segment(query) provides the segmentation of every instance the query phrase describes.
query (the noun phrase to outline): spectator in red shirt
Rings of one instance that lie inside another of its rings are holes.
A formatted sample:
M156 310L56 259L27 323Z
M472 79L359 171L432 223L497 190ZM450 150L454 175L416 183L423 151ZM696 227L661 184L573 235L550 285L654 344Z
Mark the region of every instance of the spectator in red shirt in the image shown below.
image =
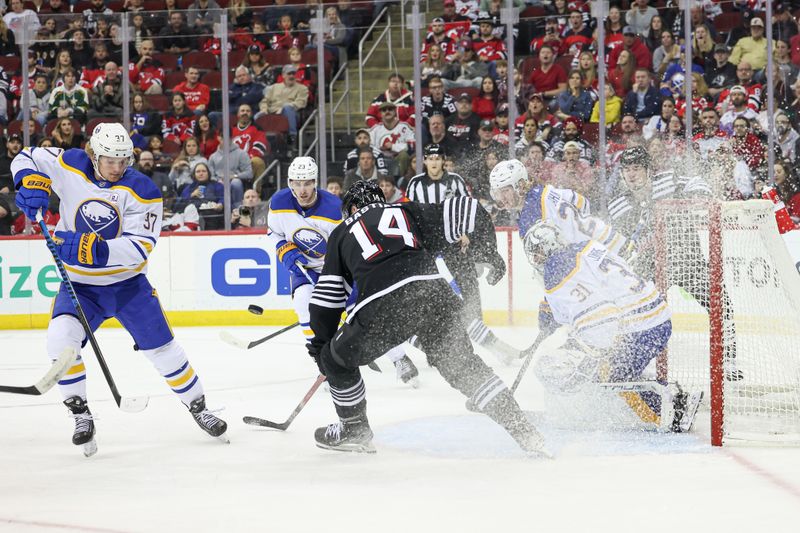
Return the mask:
M382 122L380 108L383 103L391 103L395 105L397 118L402 122L406 122L413 128L415 124L415 117L413 93L403 87L405 81L402 75L396 72L389 75L387 90L372 101L367 111L365 121L368 129Z
M193 137L197 140L200 151L205 158L210 159L211 155L215 152L219 144L218 133L207 114L201 114L196 118L195 127L193 131Z
M791 162L784 160L777 160L774 165L774 175L776 188L792 219L795 223L800 222L800 182L793 170Z
M748 118L741 116L733 120L733 134L730 140L731 146L735 155L746 163L751 172L755 172L764 160L766 150L764 145L758 137L751 132L750 123Z
M554 62L555 58L555 53L553 48L548 45L543 45L539 52L540 65L532 71L528 82L535 87L536 92L540 94L547 100L554 99L557 95L565 90L567 86L567 74L562 67Z
M162 123L162 133L164 140L168 140L180 145L188 138L192 136L192 132L195 122L195 116L186 106L186 101L185 96L181 93L177 92L172 95L172 109L163 116Z
M542 46L546 44L552 47L556 55L560 55L562 40L559 33L559 24L557 18L553 17L548 17L545 22L545 34L539 37L535 37L530 44L530 54L538 54L538 53Z
M636 67L651 69L653 65L652 62L652 55L650 51L644 43L636 34L634 29L630 26L626 26L623 30L623 41L622 46L616 46L608 56L608 68L612 69L616 66L619 57L623 50L627 50L633 56Z
M494 119L498 101L498 93L495 81L491 76L485 76L482 80L480 92L472 102L472 111L478 115L480 119L485 119L492 120Z
M493 74L494 64L497 60L506 59L507 55L505 43L493 34L494 24L492 18L481 18L478 20L479 26L479 33L472 42L472 46L477 56L479 61L486 62L489 66L490 72Z
M608 72L607 79L612 85L616 93L619 97L624 99L627 94L633 86L636 64L631 53L627 50L623 49L619 56L615 67Z
M270 146L263 131L256 127L252 120L253 114L251 106L247 104L241 104L237 110L237 123L231 127L231 137L232 141L250 156L253 171L253 175L256 179L263 173L266 168L266 157L269 152Z
M165 80L165 72L160 62L152 57L155 52L155 45L153 40L147 39L141 42L139 49L139 57L137 61L129 63L129 76L130 82L138 87L139 91L147 95L163 93L163 84Z
M277 50L287 50L293 47L302 48L307 44L307 39L303 33L293 31L292 17L288 14L284 14L279 18L277 33L273 35L270 41L270 48Z
M186 106L197 115L204 113L207 109L210 99L210 86L199 82L200 72L196 67L189 67L185 72L185 81L181 82L170 90L174 93L179 92L185 95L186 99Z
M592 31L590 27L584 23L582 13L577 9L571 9L569 17L568 24L562 32L561 36L562 40L561 47L561 53L567 55L576 55L585 47L592 45Z

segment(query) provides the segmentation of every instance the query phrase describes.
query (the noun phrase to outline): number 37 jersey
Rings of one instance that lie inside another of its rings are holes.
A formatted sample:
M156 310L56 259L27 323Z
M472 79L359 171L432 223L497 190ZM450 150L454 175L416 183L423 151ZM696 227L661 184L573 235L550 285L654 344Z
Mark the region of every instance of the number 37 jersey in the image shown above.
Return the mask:
M601 349L609 348L617 335L644 331L659 325L670 319L670 311L665 300L651 281L645 281L632 272L625 261L598 242L588 241L578 244L572 244L550 255L546 261L544 270L545 298L557 323L573 326L573 334L588 344Z

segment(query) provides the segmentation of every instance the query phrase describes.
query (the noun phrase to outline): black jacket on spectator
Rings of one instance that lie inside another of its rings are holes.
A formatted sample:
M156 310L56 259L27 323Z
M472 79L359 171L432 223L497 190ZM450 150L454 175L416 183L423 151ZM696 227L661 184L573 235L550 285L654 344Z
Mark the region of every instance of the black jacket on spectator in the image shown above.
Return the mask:
M704 79L708 87L718 89L732 86L738 84L738 80L736 70L736 66L727 61L722 67L717 67L715 60L706 64L704 75Z
M230 85L229 94L229 102L233 113L240 105L245 103L250 105L254 113L258 112L259 107L259 103L263 97L264 86L257 83L251 82L244 85L234 83Z
M10 235L13 222L13 218L11 210L11 204L10 197L0 194L0 235ZM6 214L2 215L3 210Z
M428 119L434 114L437 113L441 114L445 119L457 112L454 97L448 93L444 93L443 99L439 102L435 102L430 95L423 96L421 99L422 115L424 123L427 124Z
M292 18L293 27L296 26L297 20L297 11L293 5L285 5L283 6L271 6L267 9L264 9L261 15L261 18L265 25L268 31L274 31L278 29L278 24L281 17L285 15L291 16Z
M167 50L174 46L182 48L196 49L196 41L191 30L186 25L182 25L176 33L171 26L168 25L159 31L159 38L155 40L157 46L162 50Z
M633 114L637 119L645 119L659 114L661 110L661 95L659 89L651 85L645 94L644 99L644 108L639 112L637 112L638 100L637 92L633 89L628 93L624 101L623 108L623 114Z
M463 147L459 146L458 142L450 133L446 131L444 137L437 143L443 149L445 157L451 158L458 155L463 151ZM427 145L435 142L432 138L426 127L423 131L423 145Z
M14 187L13 178L11 172L10 167L13 157L9 157L6 153L6 155L0 156L0 189L4 188L10 184L10 192L14 192Z
M476 113L472 112L465 118L460 118L457 112L446 119L446 132L454 138L458 145L459 151L463 151L477 138L477 134L480 122L480 118Z

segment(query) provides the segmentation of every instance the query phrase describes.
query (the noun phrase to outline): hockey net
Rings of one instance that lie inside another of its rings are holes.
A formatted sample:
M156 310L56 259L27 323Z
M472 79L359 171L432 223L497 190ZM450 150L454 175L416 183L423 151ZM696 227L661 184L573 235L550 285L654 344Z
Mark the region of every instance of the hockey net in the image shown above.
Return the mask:
M660 203L655 211L655 276L661 292L666 292L673 314L673 333L667 352L658 359L659 378L676 382L686 391L705 390L704 406L710 410L712 445L751 442L800 443L800 277L777 230L772 202L759 200L744 202L669 201Z

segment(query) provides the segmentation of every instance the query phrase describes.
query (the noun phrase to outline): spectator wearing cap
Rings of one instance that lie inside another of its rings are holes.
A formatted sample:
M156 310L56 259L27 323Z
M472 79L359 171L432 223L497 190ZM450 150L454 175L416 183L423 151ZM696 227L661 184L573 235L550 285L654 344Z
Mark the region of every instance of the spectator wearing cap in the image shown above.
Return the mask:
M729 104L726 110L720 118L720 128L730 136L733 132L733 124L735 119L742 116L752 122L758 115L748 104L748 95L746 89L740 85L736 85L731 88L729 92Z
M404 175L409 166L410 152L414 148L415 140L414 129L407 123L399 119L396 105L390 101L385 101L378 107L381 114L381 121L370 128L371 144L380 149L386 159L394 162L395 172L389 172L395 175Z
M793 18L792 13L788 10L785 2L777 2L773 3L772 26L772 36L774 40L781 40L789 42L794 36L798 34L798 26Z
M462 171L463 176L471 187L475 197L486 199L490 199L487 179L485 184L481 178L484 177L484 162L488 153L498 153L507 152L507 149L501 144L494 140L494 121L485 119L480 121L477 140L464 153L459 167Z
M508 147L509 141L509 128L508 103L501 103L497 108L494 122L495 126L493 132L493 139L503 145Z
M449 198L461 196L469 196L469 191L465 180L458 174L449 172L444 168L445 160L445 154L438 144L429 144L424 148L423 173L415 175L410 179L406 188L406 193L410 201L429 204L439 204Z
M448 66L442 75L442 79L445 89L471 87L480 89L481 81L485 76L489 75L489 67L487 63L478 60L471 40L465 38L460 41L456 54L456 60Z
M431 47L439 47L442 51L444 60L450 62L454 60L456 51L456 45L453 39L448 36L445 31L445 23L443 17L435 17L432 21L430 26L431 30L427 35L421 51L420 61L425 62Z
M647 32L649 28L651 19L658 15L658 11L649 4L649 0L635 0L631 8L626 14L625 18L627 23L633 30L636 34L644 36Z
M545 26L544 35L534 37L530 43L530 53L536 56L543 45L549 45L554 51L555 55L560 55L562 48L562 40L559 31L559 25L557 17L548 17L545 22Z
M575 117L568 117L563 123L561 136L552 143L548 151L547 156L548 160L557 162L563 160L565 145L569 142L574 142L579 146L580 154L580 158L591 165L594 164L596 158L594 149L590 143L581 137L583 124L581 120Z
M613 69L616 65L620 55L623 51L627 51L633 56L635 67L651 69L653 63L652 54L644 42L635 32L631 26L626 26L623 30L623 41L621 46L616 46L609 55L608 62L608 68Z
M480 118L472 109L472 97L467 93L461 93L456 102L457 112L446 119L445 123L447 132L456 142L460 151L464 150L471 143L477 138L478 130L480 122ZM449 153L448 156L453 156Z
M377 180L382 174L377 167L375 155L370 147L361 147L357 149L358 158L356 168L346 171L344 179L344 191L349 190L353 183L360 180Z
M722 92L737 83L737 79L736 66L729 62L730 52L726 44L715 44L714 51L714 60L706 63L704 75L704 79L708 87L709 94L715 101Z
M471 20L469 18L457 12L455 0L443 0L443 12L441 16L445 24L452 23L464 22L468 22Z
M272 85L265 92L265 96L259 107L262 113L270 113L281 114L286 117L289 123L289 142L293 145L297 142L298 122L298 112L306 107L308 102L309 92L308 88L296 81L295 76L297 69L294 65L285 65L282 71L283 81Z
M373 99L367 111L365 119L367 128L372 128L383 120L380 110L381 106L385 103L392 103L395 107L395 112L399 121L406 122L409 126L414 127L415 121L414 96L412 92L404 88L405 79L400 73L394 72L389 75L388 80L388 87L384 92Z
M371 145L371 139L369 130L362 128L355 132L354 138L355 148L350 151L346 156L343 171L345 173L356 168L358 164L359 156L359 150L366 147L373 151L379 172L386 174L388 170L387 164L381 152L375 146Z
M515 136L520 136L528 118L534 118L538 128L538 135L536 139L547 142L553 130L560 125L560 121L552 114L548 111L544 104L544 101L540 94L536 93L530 97L526 111L518 117L515 123Z
M12 185L12 188L9 193L13 192L13 179L10 167L12 160L21 152L23 144L23 139L19 134L16 133L9 135L5 143L6 153L2 156L0 156L0 189L4 189L10 181Z
M557 108L554 114L562 121L571 116L577 117L583 121L587 121L590 117L593 104L593 100L590 92L583 87L583 78L580 70L571 70L568 76L567 89L558 95L557 102Z
M495 112L498 102L498 90L494 79L490 76L485 76L482 80L481 87L478 95L473 99L472 104L473 112L477 114L482 119L494 120Z
M661 45L654 50L652 57L652 69L659 77L663 75L670 64L680 59L680 45L675 42L675 39L671 31L666 29L661 31L660 39Z
M168 24L159 32L158 45L162 51L175 54L182 54L190 51L197 46L196 40L192 32L184 22L183 12L175 10L169 13Z
M435 112L430 118L428 122L428 129L423 137L425 145L430 144L438 144L442 149L444 154L448 157L452 158L457 156L461 151L455 138L447 131L446 122L444 115Z
M583 16L579 9L573 7L570 12L567 24L561 33L561 49L563 54L575 54L592 45L592 30L588 25L584 23Z
M210 86L199 82L200 72L196 67L190 66L184 71L185 80L171 89L171 93L179 92L185 95L186 99L186 106L197 115L204 113L207 109L210 101Z
M749 62L742 60L736 68L737 80L734 86L739 86L744 89L747 96L747 106L751 108L757 114L761 108L763 86L753 80L754 71ZM721 92L718 98L718 107L723 114L729 106L731 88Z
M444 85L440 76L434 76L429 79L428 84L429 93L421 98L422 114L423 122L426 126L431 116L437 113L442 115L445 119L456 112L456 107L455 98L444 90Z
M489 17L486 13L482 13L478 20L479 33L472 42L472 47L476 54L479 61L486 63L489 67L490 74L494 74L495 62L499 60L503 60L507 58L507 51L504 41L495 36L493 32L495 26L493 19Z
M741 38L736 44L733 49L730 60L733 64L738 65L743 61L749 63L753 69L757 71L762 69L766 66L767 60L767 49L768 43L764 36L764 21L757 17L753 17L750 23L750 36Z
M634 75L634 84L630 91L626 96L623 107L623 113L628 113L632 114L641 122L645 122L651 117L656 115L660 112L661 96L660 91L651 82L650 71L646 68L636 68Z
M572 190L590 199L594 199L595 195L594 187L595 183L595 175L589 162L585 158L585 146L574 140L564 143L561 160L553 165L550 170L551 182L554 187Z
M552 47L548 45L543 45L539 51L539 55L540 65L534 69L531 73L528 81L543 98L548 101L555 98L567 88L567 74L561 66L555 63L555 53Z

